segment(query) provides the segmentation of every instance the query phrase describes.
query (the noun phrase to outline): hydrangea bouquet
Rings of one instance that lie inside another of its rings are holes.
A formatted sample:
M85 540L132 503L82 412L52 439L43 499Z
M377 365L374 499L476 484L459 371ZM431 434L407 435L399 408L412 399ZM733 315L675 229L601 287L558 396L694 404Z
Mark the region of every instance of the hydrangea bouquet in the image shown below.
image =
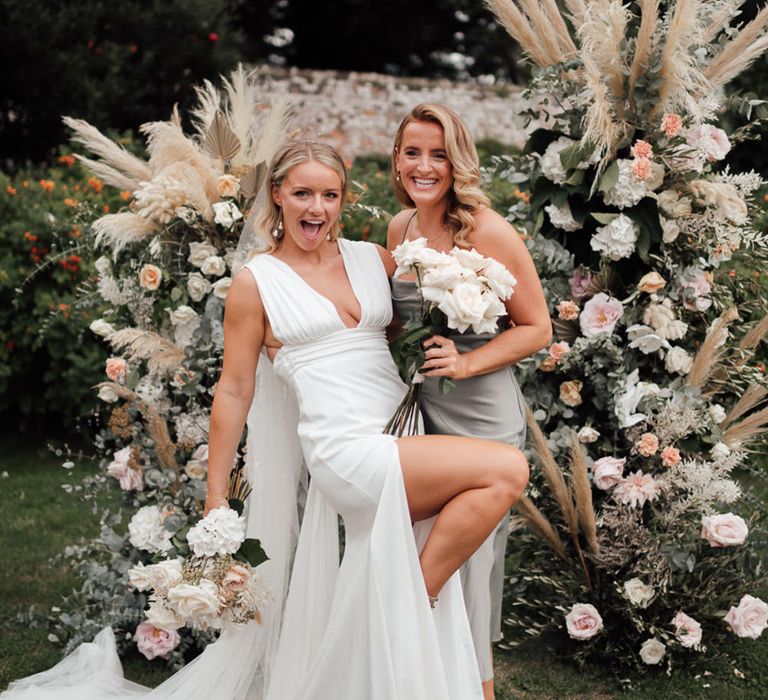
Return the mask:
M404 333L392 344L392 353L403 379L409 386L407 394L385 428L385 432L399 436L416 433L418 425L420 398L420 387L423 377L419 372L425 361L424 340L434 335L446 333L450 329L463 334L469 329L478 334L494 332L501 316L506 313L503 301L511 297L516 281L513 275L498 261L481 255L474 249L469 250L455 247L446 254L428 247L426 239L422 237L411 241L405 241L393 250L393 256L398 267L394 275L415 274L422 302L420 314L407 322ZM449 391L454 384L448 377L442 377L440 383L441 390Z

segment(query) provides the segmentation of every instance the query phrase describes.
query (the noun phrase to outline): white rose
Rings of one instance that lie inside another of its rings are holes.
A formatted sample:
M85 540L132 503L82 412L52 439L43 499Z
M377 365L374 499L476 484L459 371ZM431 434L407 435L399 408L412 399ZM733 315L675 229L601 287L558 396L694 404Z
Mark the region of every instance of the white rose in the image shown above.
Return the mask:
M227 295L232 283L232 279L229 277L223 277L215 282L212 286L214 296L222 300L226 299Z
M644 181L636 177L633 171L633 161L629 159L620 159L616 161L619 169L619 175L617 180L613 187L604 194L604 202L609 205L616 206L621 209L633 207L646 195L647 191L646 185Z
M96 319L91 323L89 327L92 332L97 335L101 337L105 337L113 333L115 329L111 324L107 322L102 319Z
M154 577L152 576L151 565L149 568L140 562L128 571L129 584L140 591L145 591L154 587Z
M219 256L214 255L207 258L200 267L203 274L215 276L222 276L226 271L226 264L223 259Z
M593 479L593 483L595 487L601 490L609 490L615 486L621 481L626 460L625 458L620 459L612 457L604 457L595 461L592 465Z
M204 465L198 461L193 459L187 462L184 471L191 478L200 480L205 479L207 475L207 471Z
M413 267L420 252L427 246L427 242L425 238L421 237L414 240L406 240L393 249L392 254L394 259L398 266L395 272L395 277L413 272Z
M702 526L701 537L707 541L711 547L716 548L741 545L746 541L749 531L747 524L740 516L729 513L702 517Z
M194 621L199 618L206 618L217 614L221 606L221 602L218 596L218 586L211 580L202 578L197 585L187 584L180 584L169 590L167 596L169 606L180 616L186 620Z
M584 444L593 443L598 439L600 435L599 431L596 430L590 426L584 426L578 431L577 436L579 441Z
M677 239L680 233L679 225L673 220L660 216L660 223L663 231L662 240L665 243L672 243Z
M698 648L702 639L702 633L701 624L683 612L678 612L672 620L671 623L675 630L675 635L680 644L686 648Z
M601 253L615 261L631 256L635 250L635 246L639 233L639 228L631 219L623 214L621 214L608 224L597 229L590 242L592 249Z
M710 453L713 459L718 460L723 459L731 454L731 450L729 446L723 442L719 441L711 448Z
M710 415L715 423L718 424L722 423L725 419L727 414L725 410L722 405L718 404L712 404L709 408Z
M186 223L191 225L194 224L198 217L196 210L190 207L185 206L181 206L176 208L175 212L176 216Z
M461 266L477 273L484 269L488 261L486 257L477 252L474 248L470 250L457 247L453 247L450 252L450 256L456 260Z
M444 300L439 307L446 315L449 328L463 332L472 324L483 320L486 308L486 304L480 287L475 284L459 284Z
M190 252L187 259L193 266L200 267L205 261L209 257L217 255L218 251L213 245L205 241L203 242L192 242L189 244Z
M146 612L146 619L150 622L157 628L167 630L174 630L184 626L184 620L161 601L153 601Z
M699 203L705 206L715 208L717 215L725 218L737 225L741 225L746 222L748 215L748 209L746 203L739 195L734 185L729 183L706 180L695 180L689 183L690 190L698 199Z
M517 281L513 274L504 265L493 259L487 259L487 263L482 273L482 277L487 283L493 293L503 300L510 298L514 290Z
M111 271L111 263L108 257L102 256L95 261L94 266L96 270L99 274L103 276L107 274Z
M119 396L116 392L111 386L105 385L100 388L98 392L98 398L103 401L107 403L114 403L119 400Z
M665 169L660 163L652 162L651 165L651 173L644 181L647 191L655 191L663 185L665 174Z
M211 283L199 273L195 272L188 276L187 281L187 291L191 299L196 302L200 302L211 289Z
M640 651L640 656L643 662L648 665L654 665L659 664L666 654L666 646L654 637L645 641L642 645Z
M687 331L688 327L686 323L677 319L670 300L666 299L660 304L650 304L646 309L643 316L643 322L651 326L662 339L666 340L676 340L682 338Z
M235 554L245 538L245 520L243 516L239 516L236 511L221 506L210 511L208 515L191 528L187 535L187 542L195 556L213 556L217 554Z
M654 596L654 587L645 583L640 578L632 578L624 583L623 589L625 597L634 605L641 608L646 608Z
M693 362L693 357L683 349L677 346L673 346L668 352L665 361L665 368L670 372L674 372L685 376L691 370Z
M189 306L183 305L174 310L167 310L170 316L171 321L174 326L187 324L195 321L199 321L199 314Z
M574 219L567 200L562 206L558 207L553 204L548 205L544 209L548 216L553 226L559 229L569 232L580 230L583 227Z
M229 174L225 174L218 177L217 182L217 191L220 197L235 197L239 190L239 179Z
M566 137L561 137L549 144L544 153L539 156L539 162L542 173L548 179L557 184L564 184L566 179L566 172L563 167L560 157L560 152L576 142Z
M682 218L691 214L692 210L691 200L686 197L681 197L679 193L673 190L665 190L658 194L658 202L661 209L673 218Z
M214 222L227 229L231 229L237 221L243 218L243 215L234 203L230 201L215 202L212 206L214 213Z
M603 627L603 622L601 617L596 608L590 604L575 604L566 616L566 625L569 636L574 639L581 640L589 639L598 634Z
M768 625L768 605L760 599L749 595L744 595L737 607L731 607L724 619L738 637L755 639L759 638Z
M663 347L669 347L669 343L654 333L650 327L645 325L635 324L627 328L627 338L631 341L629 347L634 348L639 348L643 354L648 354L656 352Z
M182 559L173 559L163 560L156 564L147 566L140 563L129 571L129 582L139 590L154 589L158 595L165 595L169 589L181 583L182 577Z
M430 267L424 270L421 275L421 281L423 286L441 288L439 289L449 290L462 278L465 273L465 269L456 261L454 264L435 267Z

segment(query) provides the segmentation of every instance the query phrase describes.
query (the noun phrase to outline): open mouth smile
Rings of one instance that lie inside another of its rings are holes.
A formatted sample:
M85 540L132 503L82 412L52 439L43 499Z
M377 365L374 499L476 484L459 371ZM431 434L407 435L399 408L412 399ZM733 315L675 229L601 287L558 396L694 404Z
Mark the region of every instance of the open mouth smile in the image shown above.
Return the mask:
M325 222L321 220L311 219L309 220L301 220L300 222L303 234L307 239L312 240L317 239Z

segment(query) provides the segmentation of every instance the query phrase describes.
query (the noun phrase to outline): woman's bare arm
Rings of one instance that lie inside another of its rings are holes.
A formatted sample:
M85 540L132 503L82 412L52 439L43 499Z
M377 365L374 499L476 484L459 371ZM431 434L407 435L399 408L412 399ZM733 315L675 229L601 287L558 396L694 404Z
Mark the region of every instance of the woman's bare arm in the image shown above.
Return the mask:
M257 363L264 339L265 327L263 307L256 283L249 270L242 270L235 276L227 296L224 320L224 355L222 371L217 385L210 419L208 484L205 511L206 515L212 508L228 505L226 497L229 477L253 397Z

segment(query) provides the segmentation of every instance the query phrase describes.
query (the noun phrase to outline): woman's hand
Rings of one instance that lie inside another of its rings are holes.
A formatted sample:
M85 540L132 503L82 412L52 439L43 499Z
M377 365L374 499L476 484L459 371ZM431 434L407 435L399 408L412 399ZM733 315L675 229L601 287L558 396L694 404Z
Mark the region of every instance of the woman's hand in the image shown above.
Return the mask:
M448 377L454 380L466 379L471 376L469 365L466 355L459 352L451 339L437 335L431 337L424 341L426 361L419 371L425 376L436 377Z
M208 515L210 511L216 508L223 507L230 508L227 498L225 496L217 495L212 495L210 494L206 496L204 515L204 517Z

